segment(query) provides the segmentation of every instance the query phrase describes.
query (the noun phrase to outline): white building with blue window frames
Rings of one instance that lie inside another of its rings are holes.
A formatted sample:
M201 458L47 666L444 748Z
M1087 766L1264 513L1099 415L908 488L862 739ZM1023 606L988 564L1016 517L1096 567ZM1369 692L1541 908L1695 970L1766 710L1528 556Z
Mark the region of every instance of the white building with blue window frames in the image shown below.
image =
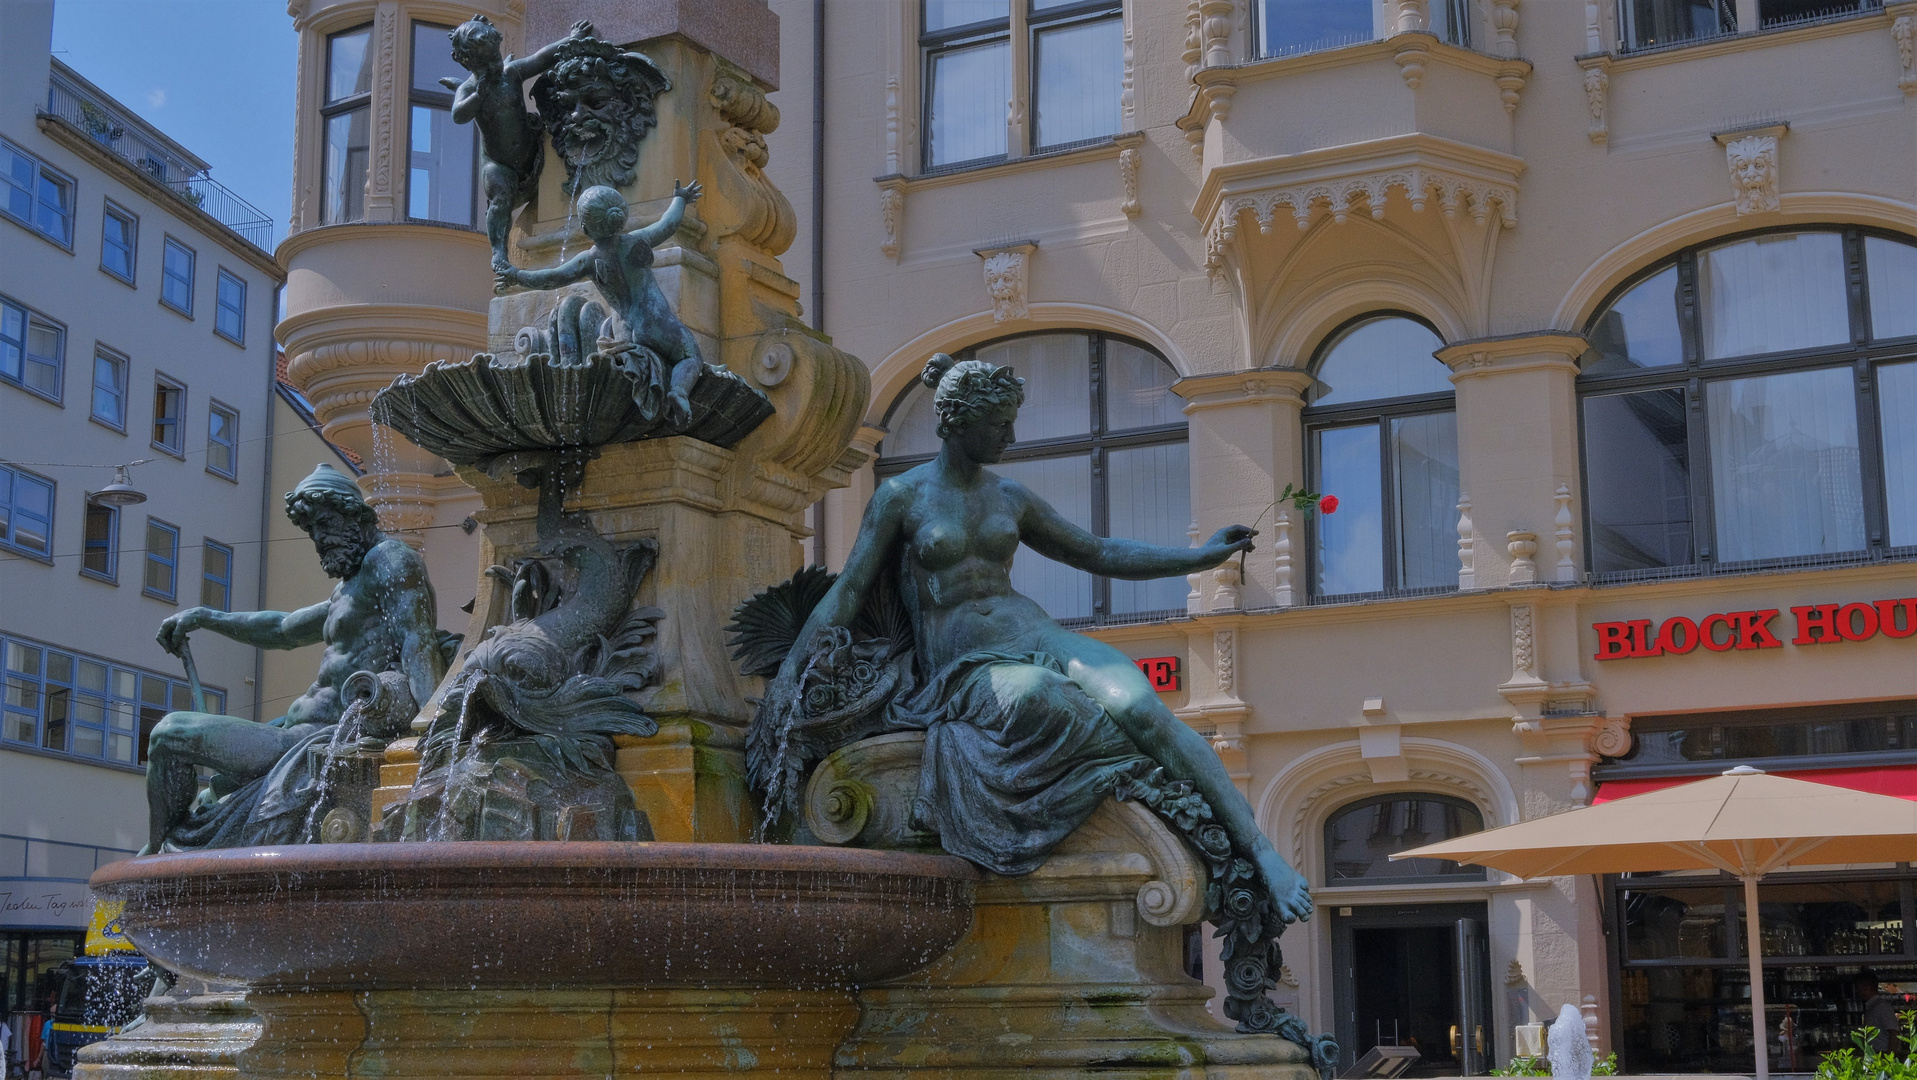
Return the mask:
M0 2L0 686L0 1014L34 1008L37 976L76 950L89 913L84 881L97 865L128 856L143 843L145 735L168 710L192 707L182 668L153 639L159 621L179 609L203 603L235 610L260 606L264 526L281 509L267 482L274 392L273 308L283 274L269 255L273 222L207 177L206 164L49 54L54 5L37 0ZM254 649L206 634L193 642L210 709L270 719L279 703L259 700L260 658ZM114 482L118 465L146 501L120 506L91 496Z

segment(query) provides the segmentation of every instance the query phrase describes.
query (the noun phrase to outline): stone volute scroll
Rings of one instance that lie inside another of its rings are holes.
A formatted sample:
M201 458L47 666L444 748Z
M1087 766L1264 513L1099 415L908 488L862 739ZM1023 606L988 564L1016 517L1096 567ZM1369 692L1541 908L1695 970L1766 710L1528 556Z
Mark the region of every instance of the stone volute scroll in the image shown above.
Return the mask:
M1780 206L1779 177L1779 141L1789 128L1786 122L1717 133L1712 138L1725 149L1727 164L1736 211L1739 216L1777 211Z

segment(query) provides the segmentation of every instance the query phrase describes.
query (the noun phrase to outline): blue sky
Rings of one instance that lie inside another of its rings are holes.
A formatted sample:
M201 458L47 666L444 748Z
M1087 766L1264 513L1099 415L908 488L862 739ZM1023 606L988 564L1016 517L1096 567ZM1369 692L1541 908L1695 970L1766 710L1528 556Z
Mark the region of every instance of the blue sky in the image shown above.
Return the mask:
M53 51L60 59L207 162L214 178L275 219L275 237L283 236L290 202L297 38L283 0L56 0Z

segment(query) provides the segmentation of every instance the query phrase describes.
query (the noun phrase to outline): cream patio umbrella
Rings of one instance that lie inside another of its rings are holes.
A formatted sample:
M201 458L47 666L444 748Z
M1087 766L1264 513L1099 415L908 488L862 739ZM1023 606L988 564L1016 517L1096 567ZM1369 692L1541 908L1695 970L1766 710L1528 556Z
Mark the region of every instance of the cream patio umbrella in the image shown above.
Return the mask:
M1767 774L1744 765L1718 776L1392 854L1391 859L1434 858L1484 865L1525 878L1559 875L1718 869L1742 879L1757 1080L1767 1080L1769 1073L1765 1035L1757 883L1764 874L1791 864L1816 865L1917 860L1917 802Z

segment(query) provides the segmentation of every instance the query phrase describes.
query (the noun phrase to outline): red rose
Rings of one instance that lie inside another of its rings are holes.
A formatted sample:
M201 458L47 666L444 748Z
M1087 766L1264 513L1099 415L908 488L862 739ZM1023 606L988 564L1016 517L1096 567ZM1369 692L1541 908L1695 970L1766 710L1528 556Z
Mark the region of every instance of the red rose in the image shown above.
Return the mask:
M1325 495L1318 501L1318 509L1325 514L1330 514L1335 512L1339 504L1339 500L1337 496L1333 495Z

